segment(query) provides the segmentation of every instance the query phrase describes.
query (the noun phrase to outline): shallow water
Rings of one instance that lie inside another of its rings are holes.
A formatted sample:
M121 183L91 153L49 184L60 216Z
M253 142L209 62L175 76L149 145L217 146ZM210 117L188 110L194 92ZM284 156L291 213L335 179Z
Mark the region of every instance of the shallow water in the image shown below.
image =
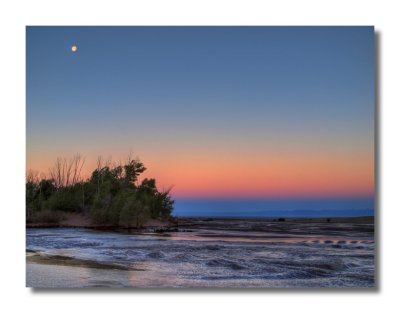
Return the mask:
M306 225L285 223L284 229L271 227L269 233L262 228L255 231L236 229L229 224L229 230L212 225L207 229L207 224L184 232L170 233L165 235L106 232L84 229L27 229L27 287L159 287L355 287L374 287L374 242L373 227L347 224L324 227L318 224ZM79 261L79 266L58 262L61 257ZM44 257L50 260L46 265L39 260ZM32 254L38 258L32 259Z

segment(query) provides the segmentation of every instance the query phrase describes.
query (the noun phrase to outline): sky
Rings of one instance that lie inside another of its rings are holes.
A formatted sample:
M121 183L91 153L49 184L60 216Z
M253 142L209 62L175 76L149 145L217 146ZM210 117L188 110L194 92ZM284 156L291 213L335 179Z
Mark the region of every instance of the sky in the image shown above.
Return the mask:
M34 169L46 174L58 156L70 157L79 152L86 157L84 174L88 175L94 167L98 155L123 161L130 152L139 157L148 169L142 177L155 177L160 189L172 188L172 195L180 199L241 198L285 199L296 198L372 198L374 193L374 27L26 27L26 53L27 169ZM74 54L70 49L74 44L79 48Z

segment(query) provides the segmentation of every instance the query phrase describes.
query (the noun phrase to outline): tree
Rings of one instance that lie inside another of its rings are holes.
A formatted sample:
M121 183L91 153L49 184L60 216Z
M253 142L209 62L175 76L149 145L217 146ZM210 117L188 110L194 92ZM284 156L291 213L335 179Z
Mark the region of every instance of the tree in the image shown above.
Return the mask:
M133 159L130 154L125 163L111 164L111 158L104 161L103 157L98 157L96 166L89 179L84 180L80 174L86 159L78 154L69 159L58 157L50 171L50 179L45 178L39 179L38 173L31 170L27 172L26 181L26 195L27 217L36 216L36 220L58 217L60 212L79 212L88 213L94 224L130 227L141 227L150 218L166 220L171 217L174 202L170 196L169 191L161 192L157 189L155 178L145 178L138 184L138 178L147 169L139 159Z
M69 159L58 157L56 160L54 165L49 169L50 177L54 182L57 189L73 185L81 181L81 172L85 162L85 158L80 155L81 154L77 154Z
M150 218L150 209L148 204L144 198L140 199L134 194L127 198L126 202L121 211L120 215L120 219L119 221L120 225L130 227L134 226L134 227L138 228L142 227L145 222Z
M134 185L135 184L137 180L139 175L145 171L146 169L143 164L143 163L138 160L130 160L125 166L124 164L125 180L126 186Z

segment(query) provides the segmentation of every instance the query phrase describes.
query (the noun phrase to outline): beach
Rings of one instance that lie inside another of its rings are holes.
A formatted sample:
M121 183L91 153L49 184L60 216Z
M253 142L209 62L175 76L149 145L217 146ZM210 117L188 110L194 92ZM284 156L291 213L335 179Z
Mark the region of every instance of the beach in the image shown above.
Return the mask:
M373 218L344 219L339 222L288 220L283 222L253 219L181 219L177 229L160 233L124 231L103 231L81 228L37 228L27 229L27 286L39 288L111 287L162 288L179 288L226 287L237 288L250 287L295 288L318 287L374 287L374 255L375 251Z

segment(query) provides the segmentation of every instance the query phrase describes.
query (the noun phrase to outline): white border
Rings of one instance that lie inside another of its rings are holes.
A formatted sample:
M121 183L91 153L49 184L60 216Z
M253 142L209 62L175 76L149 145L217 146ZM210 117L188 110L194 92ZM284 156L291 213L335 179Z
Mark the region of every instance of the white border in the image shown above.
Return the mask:
M399 90L399 20L395 1L342 1L302 0L257 1L213 0L192 1L186 0L100 1L86 1L80 0L61 1L40 0L30 1L2 1L0 11L0 54L1 90L0 94L1 160L2 169L0 179L1 237L1 311L58 312L70 312L74 310L93 312L124 312L128 311L155 312L202 312L206 311L237 312L263 311L290 312L392 312L399 308L398 290L399 274L399 251L397 227L400 221L399 184L400 176L399 166L400 154L399 141L400 107ZM213 290L205 292L141 292L126 290L119 292L55 292L39 293L25 288L24 188L25 152L25 25L374 25L380 34L380 113L381 117L380 164L379 221L379 289L372 292L331 291L286 292L282 291L252 291L218 292Z

